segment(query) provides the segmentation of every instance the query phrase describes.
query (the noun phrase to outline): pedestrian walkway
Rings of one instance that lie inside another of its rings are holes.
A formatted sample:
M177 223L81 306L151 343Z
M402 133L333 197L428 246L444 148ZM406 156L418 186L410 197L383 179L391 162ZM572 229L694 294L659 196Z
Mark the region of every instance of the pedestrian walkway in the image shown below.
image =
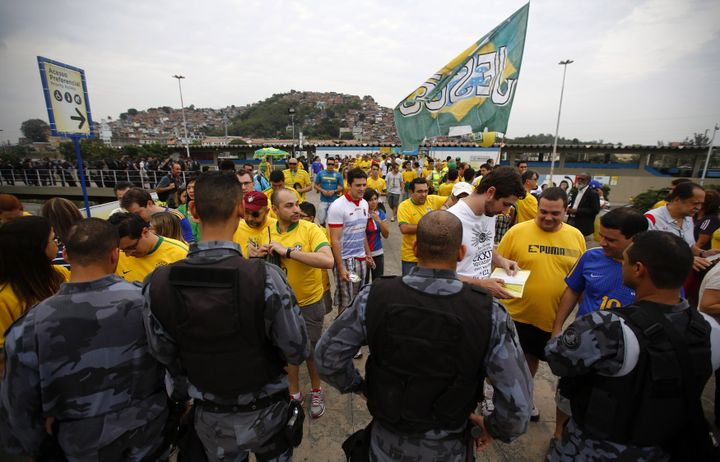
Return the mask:
M326 412L320 419L309 418L309 398L305 405L307 418L305 422L304 438L300 447L296 449L293 459L297 461L328 462L338 462L346 460L341 445L350 434L365 427L371 419L364 400L356 395L350 394L343 395L324 383ZM485 462L508 461L519 462L543 460L555 428L555 405L554 398L557 379L542 361L534 382L535 388L535 403L540 413L540 421L530 423L526 433L510 444L495 441L488 449L478 454L475 460ZM390 224L390 237L382 242L385 252L385 267L386 275L401 275L400 254L401 236L396 222ZM713 422L712 410L714 399L714 379L711 379L703 395L703 403L708 421ZM305 395L309 396L309 380L305 368L301 368L301 386ZM364 366L367 355L367 347L363 347L364 357L354 361L364 376ZM336 315L335 311L326 317L325 324L326 328L331 324ZM308 200L317 203L317 194L308 194Z

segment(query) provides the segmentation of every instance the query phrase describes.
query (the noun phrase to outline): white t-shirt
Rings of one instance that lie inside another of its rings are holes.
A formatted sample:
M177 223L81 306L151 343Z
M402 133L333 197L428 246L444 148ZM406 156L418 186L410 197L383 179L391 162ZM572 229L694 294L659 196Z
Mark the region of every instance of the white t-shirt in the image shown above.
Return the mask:
M484 215L477 216L464 201L461 200L447 211L460 218L463 228L463 236L462 243L466 248L466 254L462 261L458 263L456 272L460 275L480 279L490 278L495 229L495 218Z
M402 192L403 181L402 174L399 170L397 174L393 174L391 171L387 173L385 180L386 180L387 194L401 194Z
M366 256L364 244L366 236L365 232L368 222L368 203L362 198L358 201L353 201L347 193L333 202L328 211L327 222L330 228L342 227L342 235L341 239L342 253L341 257L343 260L349 258L361 258Z

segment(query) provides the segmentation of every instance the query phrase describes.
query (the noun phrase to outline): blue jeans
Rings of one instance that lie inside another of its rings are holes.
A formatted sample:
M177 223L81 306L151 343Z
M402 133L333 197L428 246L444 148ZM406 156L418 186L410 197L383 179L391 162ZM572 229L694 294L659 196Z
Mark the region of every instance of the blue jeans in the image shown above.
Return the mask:
M414 262L402 261L402 276L409 274L411 270L417 266L417 262Z

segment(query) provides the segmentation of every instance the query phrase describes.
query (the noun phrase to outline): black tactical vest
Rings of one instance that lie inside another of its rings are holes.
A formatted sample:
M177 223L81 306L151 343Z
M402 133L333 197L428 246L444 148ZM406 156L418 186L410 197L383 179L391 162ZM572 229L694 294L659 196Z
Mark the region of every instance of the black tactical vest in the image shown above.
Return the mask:
M177 343L181 364L192 384L202 391L224 396L253 392L274 381L284 372L285 361L266 335L264 320L265 300L264 293L266 270L264 261L257 259L246 260L239 255L231 255L215 262L200 258L185 259L170 265L157 268L150 277L151 311Z
M457 429L465 423L481 398L485 373L485 359L488 348L491 329L492 298L482 290L466 284L459 293L451 295L430 295L407 286L400 277L374 280L368 299L366 317L367 334L370 353L366 366L368 407L372 415L386 426L399 432L419 434L432 429Z
M582 430L591 438L638 446L656 446L669 447L685 427L690 424L693 413L686 403L686 393L696 398L698 407L702 390L712 373L710 338L711 327L697 310L690 308L680 315L673 317L673 324L687 348L691 364L688 370L692 371L691 377L684 376L679 357L665 329L657 319L670 311L667 306L649 302L639 302L634 305L613 310L634 332L639 342L640 352L637 365L633 371L623 377L611 377L595 374L561 379L561 391L571 400L572 416ZM687 385L693 386L690 390L683 389Z

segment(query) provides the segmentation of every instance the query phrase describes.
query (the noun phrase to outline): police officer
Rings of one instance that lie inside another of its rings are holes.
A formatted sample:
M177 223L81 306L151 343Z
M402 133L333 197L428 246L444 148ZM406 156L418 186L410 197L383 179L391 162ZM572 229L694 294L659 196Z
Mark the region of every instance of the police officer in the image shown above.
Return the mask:
M374 419L370 428L350 438L357 441L350 460L399 460L426 460L465 461L472 448L468 435L468 417L478 425L476 446L485 447L495 438L508 442L526 431L532 405L532 382L512 321L504 309L483 290L459 281L454 268L465 252L462 242L462 224L457 217L446 211L429 212L419 222L414 249L419 265L404 277L381 278L361 289L354 303L330 326L317 345L316 362L321 377L343 393L354 392L367 396L368 407ZM471 414L483 396L483 380L487 376L495 387L494 401L495 412L484 418ZM352 363L352 355L366 343L370 350L366 383Z
M158 460L164 451L163 436L168 414L167 399L163 385L164 368L150 355L142 318L143 299L140 287L127 282L114 273L119 257L117 228L103 220L91 218L76 223L65 239L64 259L72 265L71 281L62 285L58 293L33 307L8 330L6 337L7 368L0 390L0 428L0 438L6 450L41 459L49 447L59 448L69 461L121 460L129 461ZM51 436L45 428L52 428Z
M624 284L635 290L636 300L633 304L608 311L595 311L579 318L568 327L562 336L553 337L545 348L547 362L555 374L561 376L561 392L570 399L572 414L559 440L551 445L548 455L550 461L607 460L718 460L701 407L700 395L713 370L720 366L720 347L710 339L720 335L720 327L716 320L689 307L687 301L680 298L680 290L694 263L690 247L679 237L663 231L650 231L635 235L632 244L624 251L622 272Z
M234 175L208 171L198 178L195 187L195 200L190 203L190 212L200 221L201 241L191 249L187 259L159 268L147 278L144 289L146 328L153 355L168 368L178 384L187 378L189 397L194 399L194 426L209 461L244 461L252 451L260 461L291 461L292 449L300 441L290 441L302 435L301 420L296 416L289 421L289 412L302 412L296 404L289 405L288 383L284 368L287 363L300 365L309 354L307 332L295 298L281 269L260 259L243 259L240 247L231 240L243 210L241 186ZM289 430L290 438L285 437L286 424L293 424Z

